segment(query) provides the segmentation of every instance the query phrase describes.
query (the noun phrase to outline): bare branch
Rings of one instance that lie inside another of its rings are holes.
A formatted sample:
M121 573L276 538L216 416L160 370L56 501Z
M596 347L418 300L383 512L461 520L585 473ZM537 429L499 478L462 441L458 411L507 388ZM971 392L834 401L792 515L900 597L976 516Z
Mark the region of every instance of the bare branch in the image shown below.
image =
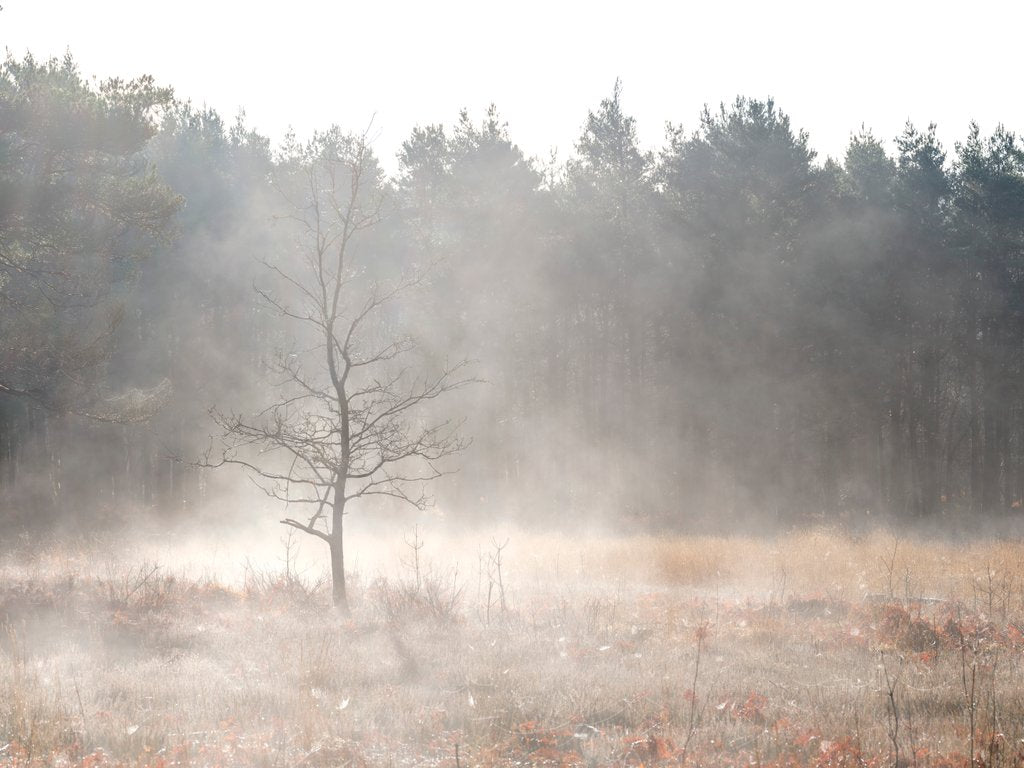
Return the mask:
M293 210L280 220L293 223L303 253L296 263L309 272L298 274L287 267L266 263L269 274L295 303L293 307L267 287L256 287L259 297L299 331L295 341L304 349L281 354L271 367L277 396L251 416L213 411L213 418L223 432L218 456L206 456L199 467L240 466L270 497L303 507L311 513L282 519L281 523L331 543L334 584L345 571L333 558L340 557L341 528L348 503L380 496L425 509L432 501L425 488L430 482L450 473L443 461L465 449L470 443L459 435L462 421L434 417L431 402L478 381L468 373L468 362L445 363L431 373L417 373L402 357L417 347L411 336L389 332L389 306L424 283L429 269L411 270L392 280L373 279L358 263L367 257L360 234L380 221L383 203L379 172L364 137L346 137L332 130L315 138L298 157L301 176L284 180L296 185L282 196Z
M328 534L312 527L312 525L305 525L300 522L290 518L286 518L279 521L283 524L296 528L316 537L320 538L325 541L330 542L330 538Z

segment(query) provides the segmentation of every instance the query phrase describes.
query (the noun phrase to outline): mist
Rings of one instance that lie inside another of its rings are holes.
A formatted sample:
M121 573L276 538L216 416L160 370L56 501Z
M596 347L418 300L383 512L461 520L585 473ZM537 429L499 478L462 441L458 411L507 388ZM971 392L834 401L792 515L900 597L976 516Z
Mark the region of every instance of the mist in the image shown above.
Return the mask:
M342 765L833 765L1017 765L1022 731L1018 697L1024 599L1019 539L1024 491L1024 271L1024 148L1011 127L964 126L960 141L945 147L934 124L909 122L897 137L855 127L841 157L818 157L811 138L770 97L739 95L668 124L662 145L647 149L616 80L585 115L571 155L543 160L525 154L496 104L418 125L398 148L379 146L372 121L271 141L246 123L179 99L153 77L88 81L70 54L60 61L9 57L0 71L0 534L0 765Z

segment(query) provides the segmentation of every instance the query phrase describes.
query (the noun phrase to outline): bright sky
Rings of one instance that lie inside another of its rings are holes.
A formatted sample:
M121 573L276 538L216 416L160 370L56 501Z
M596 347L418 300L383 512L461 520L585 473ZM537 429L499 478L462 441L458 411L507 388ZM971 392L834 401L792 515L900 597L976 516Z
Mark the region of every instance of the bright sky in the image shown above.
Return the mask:
M851 133L863 124L890 141L909 118L922 126L933 120L949 150L973 117L988 132L1000 122L1024 132L1024 99L1020 99L1020 58L1024 3L987 0L946 4L938 1L722 0L715 2L521 0L505 4L483 0L292 0L282 3L181 0L154 4L137 0L0 0L0 43L16 58L29 51L39 58L71 52L87 77L153 75L183 98L214 107L229 121L244 107L251 125L277 142L291 125L301 138L333 123L359 131L373 119L377 151L387 166L415 124L453 123L464 106L478 119L490 102L496 103L514 139L527 153L545 160L556 146L562 159L570 153L587 115L622 77L624 108L637 118L642 142L650 149L662 145L666 120L694 128L702 105L732 100L737 94L774 98L820 153L841 156Z

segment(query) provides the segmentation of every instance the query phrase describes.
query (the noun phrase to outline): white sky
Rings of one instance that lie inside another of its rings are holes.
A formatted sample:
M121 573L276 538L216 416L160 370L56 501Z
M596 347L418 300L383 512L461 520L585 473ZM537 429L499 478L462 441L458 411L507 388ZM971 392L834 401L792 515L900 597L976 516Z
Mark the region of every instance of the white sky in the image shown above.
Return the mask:
M988 132L999 122L1024 132L1024 105L1020 85L1024 3L987 0L953 4L899 0L850 2L769 0L704 2L633 0L616 3L523 0L507 4L476 0L350 0L259 3L183 0L158 4L141 0L0 0L0 44L18 58L29 50L38 58L72 52L86 77L153 75L183 98L214 107L229 121L244 107L250 125L277 141L291 125L301 137L333 123L359 131L373 119L378 136L375 146L386 167L394 169L394 155L415 124L453 123L464 106L478 119L490 102L496 103L514 139L527 153L545 160L554 146L562 159L570 153L587 115L622 77L624 106L638 121L642 141L649 149L662 145L666 120L694 129L702 104L732 100L738 94L773 98L822 155L841 156L851 133L863 124L890 141L909 117L922 126L934 120L949 150L973 117Z

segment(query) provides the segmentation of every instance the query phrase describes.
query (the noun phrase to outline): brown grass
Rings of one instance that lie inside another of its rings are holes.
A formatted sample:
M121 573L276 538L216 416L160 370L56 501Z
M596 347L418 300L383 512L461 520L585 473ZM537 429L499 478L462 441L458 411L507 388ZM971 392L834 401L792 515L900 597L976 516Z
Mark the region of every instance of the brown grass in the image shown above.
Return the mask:
M984 766L1017 765L1024 740L1024 544L992 540L957 545L875 534L858 538L814 530L770 539L734 537L565 539L513 533L503 558L506 609L497 600L491 542L452 541L444 551L466 553L460 564L424 564L418 588L412 575L354 578L354 616L343 620L330 609L324 584L288 571L249 569L236 585L175 571L169 565L67 550L6 559L0 574L0 765L250 766L435 765L458 765L644 765L875 766L925 766L967 765L970 753Z

